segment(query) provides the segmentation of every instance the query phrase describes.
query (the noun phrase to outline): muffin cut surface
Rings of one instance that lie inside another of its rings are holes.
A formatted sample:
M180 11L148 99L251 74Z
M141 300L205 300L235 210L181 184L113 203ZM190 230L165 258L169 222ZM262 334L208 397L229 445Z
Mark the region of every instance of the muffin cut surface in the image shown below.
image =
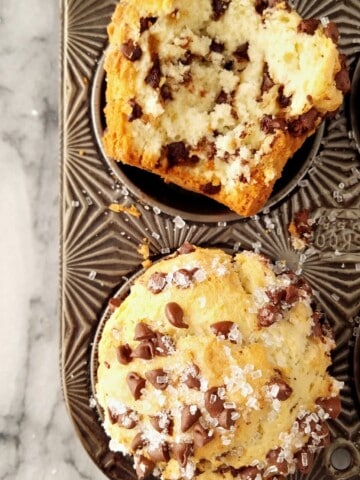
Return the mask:
M212 197L241 215L247 216L256 213L266 202L286 162L329 112L334 112L341 105L344 91L348 91L349 83L344 57L337 50L338 33L334 24L311 19L304 20L284 2L259 0L140 1L124 0L118 5L108 28L110 43L106 56L107 85L105 110L107 126L103 141L106 152L111 158L152 172L184 188Z

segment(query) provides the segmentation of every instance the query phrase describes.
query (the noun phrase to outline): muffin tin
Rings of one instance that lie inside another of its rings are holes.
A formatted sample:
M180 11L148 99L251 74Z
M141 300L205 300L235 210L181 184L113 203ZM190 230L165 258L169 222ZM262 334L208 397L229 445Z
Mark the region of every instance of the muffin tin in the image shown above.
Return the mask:
M347 97L343 107L334 119L328 121L309 139L285 172L268 203L261 213L246 220L210 200L155 180L148 174L115 163L104 154L101 143L104 120L102 114L104 95L103 55L107 45L106 27L117 2L113 0L62 0L61 91L61 293L61 331L60 364L65 401L76 432L89 455L108 478L115 480L135 479L131 460L108 451L108 440L101 426L101 412L97 410L93 390L96 367L96 349L101 327L109 314L107 304L110 297L125 295L133 277L141 271L143 259L138 247L146 243L149 247L151 260L155 260L174 251L185 241L204 246L218 246L234 252L240 249L255 249L275 260L281 260L290 268L304 275L312 286L317 300L333 325L337 344L333 357L332 375L346 384L342 392L342 414L330 424L333 441L329 447L317 456L313 469L306 479L339 480L360 478L360 148L360 13L358 0L299 0L292 3L304 17L326 17L337 22L341 33L340 48L347 54L352 78L352 92ZM307 208L313 221L313 241L303 250L294 249L287 229L295 213ZM115 204L124 211L115 212L108 207ZM304 475L296 474L288 478L305 479Z

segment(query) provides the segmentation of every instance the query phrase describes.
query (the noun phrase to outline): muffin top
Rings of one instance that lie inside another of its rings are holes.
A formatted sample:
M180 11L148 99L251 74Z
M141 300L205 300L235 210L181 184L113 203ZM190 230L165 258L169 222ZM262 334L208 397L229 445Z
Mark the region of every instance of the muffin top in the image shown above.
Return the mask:
M321 314L312 308L310 286L291 272L281 271L262 255L247 251L231 256L220 249L207 249L185 244L171 257L158 261L134 281L129 294L106 322L98 348L97 399L104 412L104 428L110 438L109 448L114 451L133 455L137 476L141 479L152 473L166 480L201 478L208 479L233 478L250 479L279 478L298 469L306 473L310 468L314 451L329 442L329 431L324 420L338 415L340 408L338 395L340 384L327 373L334 341L320 320Z
M109 47L106 53L105 69L107 74L106 104L105 111L107 127L103 139L106 153L114 159L152 172L182 187L216 199L241 215L253 215L265 204L286 162L314 131L326 115L337 110L349 85L345 58L340 55L336 44L339 36L336 26L331 22L322 24L318 19L304 19L283 0L149 0L143 1L127 0L119 2L109 26Z

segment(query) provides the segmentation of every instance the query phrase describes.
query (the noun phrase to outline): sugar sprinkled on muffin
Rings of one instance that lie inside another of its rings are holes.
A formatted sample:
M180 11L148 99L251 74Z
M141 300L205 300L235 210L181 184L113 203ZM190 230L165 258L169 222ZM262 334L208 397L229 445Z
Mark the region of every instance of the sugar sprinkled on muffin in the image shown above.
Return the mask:
M96 390L98 401L104 412L104 428L110 438L110 450L134 456L134 466L140 480L153 473L165 480L200 478L207 479L254 479L281 478L297 469L304 473L311 469L313 456L317 449L329 443L329 430L325 421L330 417L334 418L340 413L339 389L341 385L327 373L334 342L328 330L322 323L320 313L312 308L311 288L303 279L290 272L280 272L262 255L247 251L231 256L218 249L206 249L185 244L172 256L155 263L135 281L128 296L115 310L105 325L99 345L99 364Z

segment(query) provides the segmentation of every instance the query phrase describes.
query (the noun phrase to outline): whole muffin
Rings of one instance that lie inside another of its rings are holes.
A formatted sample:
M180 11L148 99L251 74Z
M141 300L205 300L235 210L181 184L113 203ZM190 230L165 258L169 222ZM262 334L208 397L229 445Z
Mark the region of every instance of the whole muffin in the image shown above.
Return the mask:
M325 421L330 417L335 418L340 412L339 390L340 384L327 373L334 343L328 330L320 320L321 314L312 308L311 290L305 281L290 272L281 272L262 255L247 251L231 256L220 249L207 249L185 244L172 256L156 263L135 280L127 297L106 322L98 348L97 399L104 412L104 428L110 438L109 448L114 451L133 455L137 475L141 480L152 472L165 480L190 479L278 479L298 469L305 473L310 470L314 451L329 443L329 430Z
M111 158L152 172L184 188L214 198L242 216L254 215L265 204L286 162L329 113L337 110L350 86L345 57L340 55L336 44L339 36L336 26L326 20L304 19L283 0L123 0L117 6L108 29L109 41L105 64L107 83L105 112L107 127L103 139L105 150Z

